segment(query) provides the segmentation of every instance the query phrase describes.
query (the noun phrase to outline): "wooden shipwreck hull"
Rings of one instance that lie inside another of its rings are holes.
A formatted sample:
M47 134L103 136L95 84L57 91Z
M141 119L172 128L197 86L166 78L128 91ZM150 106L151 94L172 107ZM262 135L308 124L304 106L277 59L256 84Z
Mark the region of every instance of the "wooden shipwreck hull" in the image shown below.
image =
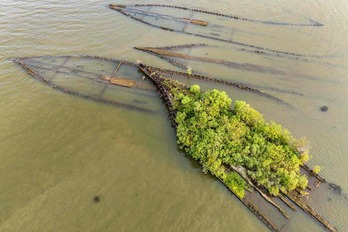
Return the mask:
M178 32L229 43L248 49L252 49L260 53L272 54L280 57L299 58L304 58L308 56L302 54L286 51L282 51L255 45L249 44L239 41L234 40L233 36L235 29L228 20L240 20L248 22L272 25L293 26L322 26L322 24L310 20L310 23L299 24L278 22L265 21L253 19L244 18L237 16L229 15L201 10L169 5L149 4L122 5L118 4L110 4L109 7L114 10L124 15L148 25L168 31ZM203 20L207 18L210 20Z
M240 197L234 194L246 207L251 211L272 231L283 231L291 220L291 216L298 210L302 210L321 224L329 231L334 232L339 231L332 224L319 213L314 210L309 204L307 199L319 189L322 188L329 189L330 187L324 179L314 173L311 169L306 166L302 166L301 172L306 175L309 180L309 184L307 188L309 190L309 197L302 194L297 189L290 192L285 196L280 193L278 197L270 196L266 190L249 181L249 188L251 191L247 192L243 198ZM175 129L177 125L175 121L176 115L176 111L172 108L173 100L171 94L164 86L162 83L165 81L171 81L172 79L165 76L154 68L143 64L139 64L139 68L155 83L158 88L158 92L168 111L169 119ZM221 182L233 193L233 191L220 179ZM181 88L187 88L185 84L182 84Z
M311 19L304 17L302 19L308 22L299 23L283 22L267 20L263 20L243 17L235 15L225 14L200 9L190 8L179 6L160 4L137 4L133 5L115 4L110 4L110 8L124 9L124 11L132 11L137 12L142 15L144 10L148 15L153 14L156 16L162 16L155 13L159 11L164 8L169 8L176 9L177 14L181 15L186 14L192 15L190 18L186 17L181 18L186 22L202 26L208 26L209 22L194 18L194 13L201 13L209 15L213 15L220 18L224 19L228 19L240 21L244 21L253 23L257 23L270 25L289 26L307 26L311 27L322 26L324 25Z
M203 56L191 55L190 52L195 50L193 48L208 47L210 45L192 44L186 44L182 45L165 47L135 47L135 49L157 56L182 69L187 70L188 66L182 61L185 60L202 62L206 63L215 64L221 65L229 68L246 71L257 73L261 73L280 76L288 76L301 77L305 79L316 79L313 77L302 74L296 73L290 73L286 71L272 67L256 64L244 62L238 62L233 59L229 59L223 56L223 59L219 58L209 57L208 52ZM222 50L226 50L226 48L220 48L218 48Z
M264 83L260 83L256 78L252 78L252 80L243 80L240 84L256 89L261 92L274 96L274 93L288 94L296 96L305 96L305 92L297 88L282 86L272 86L272 82L278 80L278 79L283 80L286 78L296 81L300 80L317 81L322 79L316 76L310 75L296 71L289 70L283 69L285 68L269 65L262 65L255 62L246 61L246 58L239 58L238 54L241 54L247 51L242 49L206 44L192 43L190 44L183 44L171 46L155 47L135 47L135 49L154 55L183 70L192 70L192 73L196 74L205 75L214 69L223 69L223 74L217 73L216 75L225 80L230 80L231 76L227 73L232 72L237 73L237 75L246 72L258 74L258 77L264 78ZM252 51L248 51L253 53L255 59L260 55L263 59L266 53L254 53ZM319 59L305 59L304 62L320 62ZM238 50L237 54L232 50ZM271 76L271 79L267 79Z
M87 99L115 106L149 113L153 113L158 111L159 107L152 103L155 96L156 87L148 80L142 81L142 73L138 69L136 65L128 62L92 56L45 56L39 57L17 58L13 60L33 77L47 85L61 92Z

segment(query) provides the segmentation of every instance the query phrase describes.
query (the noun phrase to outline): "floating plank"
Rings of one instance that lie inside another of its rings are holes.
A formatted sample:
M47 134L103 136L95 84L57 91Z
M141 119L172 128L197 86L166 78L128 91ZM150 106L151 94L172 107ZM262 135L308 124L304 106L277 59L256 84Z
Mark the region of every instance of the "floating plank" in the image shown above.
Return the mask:
M117 77L101 76L100 79L110 82L112 84L126 87L133 88L136 82L125 78Z
M205 27L208 26L209 23L206 21L195 19L183 18L183 20L184 22L194 24L194 25L205 26Z

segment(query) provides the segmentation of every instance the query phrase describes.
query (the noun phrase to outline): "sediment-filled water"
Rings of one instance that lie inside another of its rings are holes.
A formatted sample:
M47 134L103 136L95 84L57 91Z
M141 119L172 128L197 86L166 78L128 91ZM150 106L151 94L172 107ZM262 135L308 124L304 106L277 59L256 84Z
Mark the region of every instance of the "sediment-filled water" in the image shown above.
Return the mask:
M181 60L192 67L194 72L249 84L284 101L287 105L250 93L226 86L220 88L227 91L233 100L245 100L262 113L266 119L275 121L287 128L297 137L307 137L311 142L312 158L308 165L312 167L317 164L322 167L321 176L342 188L342 195L333 193L333 198L317 198L313 200L315 208L319 210L341 231L348 231L348 183L347 179L348 123L348 3L339 0L327 1L316 0L306 1L212 1L149 1L145 3L173 4L263 20L299 23L314 21L322 23L321 27L297 27L236 21L229 26L234 30L233 40L272 49L317 56L308 60L301 60L262 56L236 50L234 45L203 38L158 29L143 24L109 9L107 5L114 1L16 1L2 0L0 6L0 231L267 231L269 230L218 181L209 175L204 175L199 166L178 149L174 130L167 119L165 110L155 114L148 114L98 103L59 92L35 80L13 62L10 58L49 55L94 55L133 62L140 58L145 64L175 70L179 69L154 56L132 49L144 46L154 47L191 43L205 43L221 47L190 50L191 55L204 56L207 52L210 57L242 63L249 63L281 70L287 74L281 75L248 71L195 61ZM299 211L284 231L325 231L323 227L307 215ZM153 98L150 105L161 104L159 98ZM217 88L212 83L204 83L204 88ZM143 1L127 1L122 4L143 3ZM323 106L329 107L325 113L319 109Z

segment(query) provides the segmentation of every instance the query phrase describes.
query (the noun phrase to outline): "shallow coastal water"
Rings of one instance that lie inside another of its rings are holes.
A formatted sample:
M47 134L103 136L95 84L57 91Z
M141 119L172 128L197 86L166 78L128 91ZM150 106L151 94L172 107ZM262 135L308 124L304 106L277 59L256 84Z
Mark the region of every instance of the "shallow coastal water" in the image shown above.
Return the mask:
M252 18L299 23L309 19L324 23L324 27L302 27L270 26L247 23L236 23L235 40L260 46L322 57L310 62L255 56L233 50L233 46L220 42L161 30L144 25L109 9L107 5L113 1L95 1L89 0L81 2L61 1L5 1L0 2L0 184L0 231L232 231L269 231L262 223L215 179L202 173L199 165L186 157L177 147L174 131L166 117L165 111L152 115L101 104L60 93L36 81L9 59L15 57L51 55L94 55L125 60L133 62L138 59L149 65L178 70L177 68L155 57L133 49L134 46L164 46L188 43L207 43L227 47L221 50L209 50L209 54L239 62L245 62L277 68L290 73L285 76L251 72L195 62L188 62L195 71L252 84L293 105L289 107L253 94L225 87L233 100L240 99L247 101L265 115L266 119L276 121L292 131L295 136L308 138L311 142L313 159L308 164L322 166L321 174L328 182L340 185L343 194L348 194L347 168L348 134L348 23L348 4L343 1L270 1L266 4L259 1L166 1L146 1L152 3L181 5ZM348 231L348 202L343 195L336 195L331 199L317 199L316 206L341 231ZM284 231L324 231L324 229L308 216L300 212ZM321 106L328 106L328 112L320 112ZM144 1L128 1L124 4L139 3ZM154 103L161 104L159 99L153 98ZM288 94L286 90L301 94ZM206 88L215 86L206 83ZM93 201L97 195L100 201Z

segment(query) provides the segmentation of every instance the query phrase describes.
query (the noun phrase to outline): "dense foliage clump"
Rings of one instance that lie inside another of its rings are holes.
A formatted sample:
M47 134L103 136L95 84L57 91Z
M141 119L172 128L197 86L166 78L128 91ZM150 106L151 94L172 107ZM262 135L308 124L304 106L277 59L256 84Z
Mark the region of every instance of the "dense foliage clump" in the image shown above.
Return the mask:
M176 117L178 145L202 164L204 172L209 172L221 179L226 185L240 197L244 197L244 191L247 185L244 179L249 178L260 186L265 187L271 194L276 196L281 192L286 193L297 188L304 189L308 182L305 176L300 174L300 167L308 158L308 152L303 141L293 138L288 130L273 122L267 123L261 114L242 101L236 101L232 110L231 107L232 102L225 92L219 91L214 89L206 92L201 92L199 86L195 85L188 89L171 88L171 93L174 100L173 108L177 111ZM235 170L242 170L243 175Z

